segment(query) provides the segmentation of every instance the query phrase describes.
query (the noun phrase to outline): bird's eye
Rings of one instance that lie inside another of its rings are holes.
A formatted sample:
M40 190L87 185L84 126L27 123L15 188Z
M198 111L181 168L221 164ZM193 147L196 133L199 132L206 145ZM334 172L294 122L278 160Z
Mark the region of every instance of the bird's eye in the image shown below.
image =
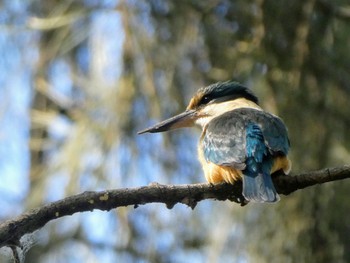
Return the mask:
M204 96L201 101L201 104L206 104L210 101L210 97L208 96Z

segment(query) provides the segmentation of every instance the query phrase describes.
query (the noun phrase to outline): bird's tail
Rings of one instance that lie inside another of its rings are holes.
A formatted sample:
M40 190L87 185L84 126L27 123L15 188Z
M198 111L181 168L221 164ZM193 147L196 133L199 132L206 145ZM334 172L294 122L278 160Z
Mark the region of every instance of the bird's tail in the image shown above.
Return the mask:
M253 123L249 123L246 128L246 152L247 156L245 164L246 164L246 168L243 172L243 196L249 201L260 202L277 202L279 198L272 181L270 173L272 167L273 161L272 157L265 143L262 131L259 126Z
M257 202L261 203L268 202L276 202L280 200L280 198L276 191L271 178L270 171L272 164L272 160L265 160L263 163L257 164L254 158L247 158L247 169L243 171L243 196L249 201Z

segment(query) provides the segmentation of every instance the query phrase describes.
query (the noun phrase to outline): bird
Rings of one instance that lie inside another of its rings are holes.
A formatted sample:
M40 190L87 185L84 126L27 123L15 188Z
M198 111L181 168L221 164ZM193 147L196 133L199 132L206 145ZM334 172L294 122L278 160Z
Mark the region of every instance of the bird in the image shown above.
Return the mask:
M260 107L258 99L252 90L237 82L230 80L229 81L219 82L200 88L191 99L185 111L139 132L139 134L164 132L185 127L199 126L202 130L198 146L198 158L202 166L206 180L211 184L227 183L234 184L238 181L242 181L242 195L247 202L264 203L273 203L281 200L273 183L271 175L276 172L282 172L287 175L291 169L291 162L288 156L290 145L287 128L281 118L265 111Z

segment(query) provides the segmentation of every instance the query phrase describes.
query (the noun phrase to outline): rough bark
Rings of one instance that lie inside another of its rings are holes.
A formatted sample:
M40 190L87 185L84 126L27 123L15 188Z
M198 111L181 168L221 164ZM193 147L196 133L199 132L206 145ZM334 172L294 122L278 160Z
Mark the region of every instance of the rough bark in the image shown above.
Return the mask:
M95 209L104 210L108 211L123 206L128 206L132 205L135 207L149 203L164 203L170 209L177 203L185 204L193 209L198 202L206 199L225 200L233 201L242 205L247 204L242 195L242 184L239 182L234 185L225 184L215 185L206 184L176 185L162 185L155 183L143 187L109 190L97 192L89 191L62 199L32 210L21 215L16 218L6 221L0 224L0 247L7 246L12 248L21 247L20 241L21 237L43 227L50 221L79 212L93 211ZM278 193L288 195L297 190L315 185L343 179L350 178L350 165L346 165L341 167L331 168L289 176L274 176L273 180Z

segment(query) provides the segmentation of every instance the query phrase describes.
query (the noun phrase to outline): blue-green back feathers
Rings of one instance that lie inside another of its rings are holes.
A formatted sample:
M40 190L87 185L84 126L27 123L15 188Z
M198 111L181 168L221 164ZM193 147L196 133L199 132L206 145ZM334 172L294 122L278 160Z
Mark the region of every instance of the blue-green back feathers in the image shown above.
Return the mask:
M252 123L248 123L246 127L246 168L243 172L243 195L247 200L251 200L257 202L274 202L280 199L277 194L270 175L270 172L273 162L272 156L269 151L265 143L263 134L261 130L257 124Z
M218 116L209 123L204 136L202 144L205 159L210 162L223 166L229 166L243 171L243 194L247 200L253 200L257 202L273 202L278 200L278 196L276 192L271 179L270 172L273 162L273 156L280 155L287 155L289 148L289 142L286 128L281 119L271 114L259 110L248 108L240 108Z

